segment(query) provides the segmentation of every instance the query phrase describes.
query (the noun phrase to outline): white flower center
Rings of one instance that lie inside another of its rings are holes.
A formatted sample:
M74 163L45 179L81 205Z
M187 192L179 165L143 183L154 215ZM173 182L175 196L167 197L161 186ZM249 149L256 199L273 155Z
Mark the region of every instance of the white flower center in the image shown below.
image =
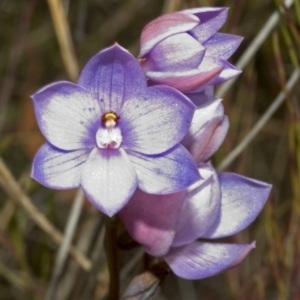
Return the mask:
M96 134L96 142L98 147L101 148L109 148L116 149L120 147L122 140L122 134L120 129L117 125L120 118L119 117L116 113L112 112L106 112L102 117L101 122L102 120L103 127L99 128Z

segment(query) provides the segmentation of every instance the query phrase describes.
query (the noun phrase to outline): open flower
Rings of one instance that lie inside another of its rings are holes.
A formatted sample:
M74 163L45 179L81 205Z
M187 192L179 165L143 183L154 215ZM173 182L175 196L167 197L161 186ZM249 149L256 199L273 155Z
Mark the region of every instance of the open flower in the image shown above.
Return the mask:
M188 151L179 143L188 131L195 108L191 101L175 89L165 86L147 87L145 75L139 64L131 54L119 46L114 46L98 53L84 67L77 84L66 82L57 82L40 90L32 96L36 115L39 127L48 142L41 147L34 160L31 176L48 187L59 189L66 189L82 186L89 201L107 215L112 216L124 206L138 187L147 193L164 194L180 191L199 179L196 165Z
M248 178L232 173L217 173L210 165L203 164L198 168L202 178L184 191L168 195L150 195L137 190L130 202L120 211L120 216L132 237L138 242L144 246L146 251L151 255L161 257L165 260L176 275L186 279L200 279L218 274L235 266L242 261L249 251L255 247L255 242L248 244L240 244L220 243L213 240L229 236L239 232L248 226L257 216L262 209L268 197L271 188L269 184Z
M166 84L186 93L201 91L208 86L217 84L230 79L242 72L227 61L237 48L242 41L241 37L234 35L220 33L216 33L223 25L226 20L228 9L223 7L217 8L205 7L186 10L165 15L158 18L149 23L143 30L141 36L141 48L139 56L141 64L148 78L156 84Z

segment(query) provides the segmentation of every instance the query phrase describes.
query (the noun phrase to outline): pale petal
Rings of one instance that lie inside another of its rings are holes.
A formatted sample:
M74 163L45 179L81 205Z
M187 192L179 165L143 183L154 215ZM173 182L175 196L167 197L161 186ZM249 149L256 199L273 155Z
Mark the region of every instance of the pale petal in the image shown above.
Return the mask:
M46 142L39 150L36 155L34 159L31 173L31 177L47 187L57 189L66 189L75 188L80 185L80 178L82 169L84 164L88 157L91 150L89 149L84 149L72 151L66 151L56 148L50 144Z
M136 94L147 87L145 75L137 60L128 51L116 44L115 45L96 54L86 65L82 71L79 78L78 84L90 91L99 102L104 112L115 111L117 114L126 100L137 97Z
M204 56L205 48L194 38L190 35L186 33L180 33L171 36L167 38L156 44L154 48L149 52L144 60L142 60L141 64L143 68L146 72L151 71L185 71L197 68L200 64Z
M192 29L199 23L199 19L194 15L183 12L174 12L176 13L171 13L157 18L151 22L146 25L142 32L141 37L141 48L140 52L139 57L145 56L156 44L164 39L169 36L179 33L185 32Z
M267 184L267 183L252 179L232 173L219 173L218 175L222 193L222 197L220 215L216 221L213 228L205 234L205 237L210 238L218 238L232 235L241 231L254 221L263 208L271 190L271 185Z
M190 33L202 44L218 31L222 27L226 20L228 12L228 8L224 7L206 7L202 8L198 8L186 10L184 11L193 14L200 19L200 24L191 30Z
M160 155L148 156L132 152L127 152L136 170L138 179L138 185L140 189L147 193L160 194L167 194L176 192L184 189L196 181L200 178L196 164L186 149L182 145L178 145L170 150Z
M123 149L101 149L95 148L91 153L83 168L81 178L81 183L89 201L101 211L109 216L112 216L118 212L129 200L136 189L137 185L136 173L127 155Z
M142 244L150 255L156 256L160 256L164 255L168 252L173 240L175 233L175 228L178 217L184 198L184 191L173 194L165 195L155 195L147 194L139 190L137 190L126 206L120 211L119 215L123 221L129 233L138 243Z
M255 242L248 244L224 244L210 243L194 242L184 246L172 249L164 258L171 268L174 273L178 276L187 279L200 279L216 275L232 268L239 264L254 247L255 249Z
M214 63L205 64L201 63L200 68L189 71L177 72L146 72L147 77L157 84L161 84L170 86L175 88L182 92L187 93L197 91L206 87L217 78L220 73L222 72L223 68L220 64Z
M209 101L207 101L196 109L189 132L183 140L183 144L190 152L198 164L205 161L215 153L223 142L225 138L228 131L229 126L229 122L227 116L224 116L224 108L221 102L221 99L212 99Z
M182 140L188 130L194 113L195 107L191 101L177 90L164 86L155 86L149 88L142 94L138 98L127 101L124 105L120 122L120 126L122 130L123 140L122 147L131 150L140 152L144 154L158 154L168 150Z
M95 146L95 134L100 124L101 116L101 111L98 103L87 90L75 84L68 82L58 82L45 87L32 95L36 117L39 127L43 134L50 143L59 148L65 150L73 150L85 148L90 148Z
M229 80L237 76L243 72L228 62L223 60L220 60L224 68L220 74L216 77L214 79L212 82L213 85L218 84ZM205 58L204 59L205 61Z
M210 97L211 98L206 100L203 104L199 105L195 111L188 134L185 137L182 143L188 148L194 143L197 137L201 137L205 129L205 125L209 123L214 119L221 119L224 115L224 108L222 103L222 99L217 99ZM198 95L196 94L188 94L190 95Z
M176 228L176 234L173 242L172 247L178 247L189 243L197 239L207 232L215 222L219 215L221 200L221 193L217 176L215 170L209 165L201 164L199 170L202 179L195 183L187 189L187 193L179 216Z
M231 56L236 50L239 46L243 39L244 38L236 35L234 35L221 33L217 33L214 35L208 40L202 45L204 45L206 50L205 54L206 56L215 57L226 60L231 57Z

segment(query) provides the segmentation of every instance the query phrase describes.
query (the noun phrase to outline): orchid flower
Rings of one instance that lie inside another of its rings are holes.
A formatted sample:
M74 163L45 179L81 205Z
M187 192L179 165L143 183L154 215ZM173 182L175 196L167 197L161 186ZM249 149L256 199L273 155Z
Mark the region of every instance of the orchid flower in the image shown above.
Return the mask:
M214 8L208 7L185 10L169 14L159 17L148 24L143 30L141 36L141 47L139 58L141 64L148 78L155 84L164 84L175 88L185 93L192 93L202 91L209 86L217 84L229 80L242 72L227 61L236 50L243 38L235 35L220 33L217 32L223 25L226 21L228 9L223 7Z
M147 193L160 194L168 194L183 190L200 178L196 164L187 150L179 143L188 131L195 109L194 104L185 96L173 88L165 86L147 87L147 81L144 73L138 62L129 52L117 45L100 52L89 61L82 71L77 84L64 81L51 84L36 92L32 97L39 128L47 140L35 157L32 169L32 177L47 187L58 189L68 189L81 186L90 202L107 215L111 216L117 213L130 199L137 187Z
M239 264L255 246L255 242L247 244L233 244L216 242L215 239L230 236L239 232L253 222L262 209L268 197L270 190L270 185L263 182L245 177L232 173L218 173L208 164L200 164L199 171L202 178L187 189L170 195L151 195L137 190L128 204L123 208L119 214L131 236L139 243L144 246L145 250L152 256L160 257L165 260L176 275L186 279L199 279L215 275L225 271Z

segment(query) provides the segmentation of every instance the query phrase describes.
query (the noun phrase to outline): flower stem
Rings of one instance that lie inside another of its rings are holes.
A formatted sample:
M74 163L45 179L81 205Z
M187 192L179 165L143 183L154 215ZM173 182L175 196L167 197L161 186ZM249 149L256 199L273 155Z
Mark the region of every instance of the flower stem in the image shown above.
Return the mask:
M106 230L104 242L104 246L107 258L110 275L109 292L109 299L112 300L118 300L119 298L119 283L120 285L119 278L119 255L117 247L116 223L115 223L114 219L107 218L106 221Z

